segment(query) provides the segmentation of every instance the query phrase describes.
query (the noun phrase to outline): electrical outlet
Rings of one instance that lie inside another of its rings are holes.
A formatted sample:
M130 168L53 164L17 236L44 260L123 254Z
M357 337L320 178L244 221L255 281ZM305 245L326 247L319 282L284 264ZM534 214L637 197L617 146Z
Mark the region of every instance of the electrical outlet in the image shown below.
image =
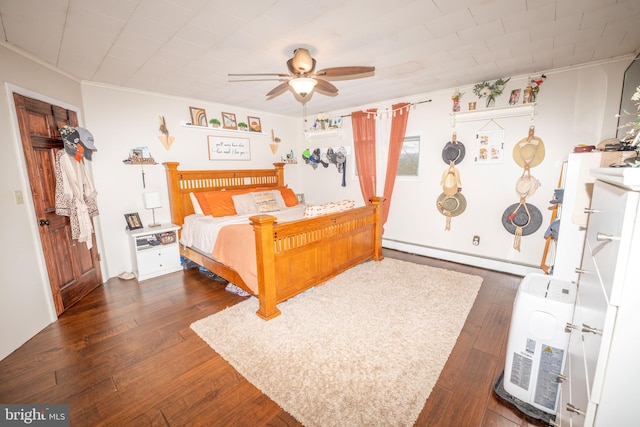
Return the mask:
M475 246L479 246L480 241L480 237L476 235L477 236L473 236L472 244Z

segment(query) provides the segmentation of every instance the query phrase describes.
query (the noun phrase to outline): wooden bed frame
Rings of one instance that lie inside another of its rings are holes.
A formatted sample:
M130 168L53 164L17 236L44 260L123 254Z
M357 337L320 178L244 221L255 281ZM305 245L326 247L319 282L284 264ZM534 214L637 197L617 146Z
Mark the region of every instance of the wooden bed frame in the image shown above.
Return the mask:
M382 261L382 234L381 211L383 198L373 197L369 205L342 212L288 222L278 223L275 217L263 214L250 217L255 232L259 307L257 314L267 320L280 315L277 304L327 280L356 265L368 260ZM227 189L264 188L284 186L284 163L274 163L275 169L245 170L194 170L178 171L178 162L163 163L166 169L172 218L172 222L181 226L186 216L194 213L189 193ZM180 245L181 256L191 260L232 283L250 292L243 280L235 270L198 251Z

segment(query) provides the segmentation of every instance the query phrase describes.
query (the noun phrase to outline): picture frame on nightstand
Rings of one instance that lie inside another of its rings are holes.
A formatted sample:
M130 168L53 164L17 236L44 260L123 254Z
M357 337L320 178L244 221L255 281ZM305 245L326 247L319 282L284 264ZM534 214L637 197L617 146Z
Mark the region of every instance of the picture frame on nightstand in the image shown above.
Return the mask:
M138 214L139 213L129 213L124 215L127 223L127 229L130 230L134 230L143 228L143 225Z

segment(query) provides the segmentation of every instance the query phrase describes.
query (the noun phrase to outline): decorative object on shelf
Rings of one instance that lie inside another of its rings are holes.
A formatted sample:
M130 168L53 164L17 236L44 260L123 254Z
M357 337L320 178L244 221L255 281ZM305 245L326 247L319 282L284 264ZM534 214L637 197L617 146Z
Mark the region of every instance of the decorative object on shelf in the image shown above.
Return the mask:
M260 118L251 116L247 116L247 120L249 124L249 130L253 132L262 132L262 130Z
M326 113L322 113L318 115L317 114L314 124L314 129L317 130L323 130L327 129L329 121L329 118Z
M124 215L127 223L127 229L132 230L139 229L143 228L143 226L138 214L139 213L129 213Z
M451 98L453 102L453 107L452 107L454 112L459 112L460 110L460 99L464 94L464 92L460 92L459 89L455 89L455 90Z
M338 116L331 119L329 128L333 128L336 129L341 127L342 125L342 117L340 116Z
M199 126L207 127L208 123L205 110L200 108L194 107L189 107L190 109L190 113L191 117L192 125Z
M468 107L469 111L473 111L476 110L476 102L474 101L475 102L470 102L468 103Z
M137 147L132 149L127 159L123 160L123 163L129 165L142 165L141 171L143 188L147 187L146 186L145 179L144 165L153 165L157 164L154 159L151 155L148 147Z
M491 107L495 106L495 101L496 97L501 95L507 82L510 80L510 77L505 79L499 79L492 83L485 81L476 84L473 88L473 92L481 99L486 97L486 107Z
M512 90L509 101L509 105L515 105L518 103L520 96L521 89L515 89L513 90Z
M164 116L159 116L160 125L159 130L163 135L157 136L167 151L169 150L174 141L175 137L169 135L169 132L166 126L166 122Z
M217 118L213 118L209 120L209 124L210 124L212 128L217 128L219 127L221 123L220 122Z
M237 130L237 125L236 118L235 114L226 112L222 112L222 120L223 128L226 129Z
M529 81L528 86L524 89L523 103L535 103L540 89L540 85L546 80L546 76L547 75L543 74L538 77L529 77Z
M249 130L248 129L248 127L247 123L244 122L240 122L237 124L238 130L245 131Z
M153 222L148 227L156 227L162 224L156 223L155 216L155 209L161 207L160 196L159 192L146 192L148 193L143 193L143 197L144 205L146 209L152 209Z
M289 164L295 164L297 163L297 159L296 159L293 151L292 149L290 153L287 153L286 157L282 157L281 160L283 162Z
M228 137L208 135L208 140L209 160L251 160L250 142L250 138Z

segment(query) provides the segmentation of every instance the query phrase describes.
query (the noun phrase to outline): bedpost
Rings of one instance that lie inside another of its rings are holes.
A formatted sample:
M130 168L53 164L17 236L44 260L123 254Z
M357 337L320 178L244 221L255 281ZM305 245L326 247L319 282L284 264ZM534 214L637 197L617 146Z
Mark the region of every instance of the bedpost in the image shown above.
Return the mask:
M269 215L257 215L249 218L253 225L255 234L259 303L258 316L266 320L276 317L281 313L276 304L277 300L276 285L274 235L274 224L277 218Z
M277 163L273 163L276 173L277 186L285 186L284 175L284 167L285 163L283 162L275 162Z
M380 261L384 258L382 254L382 236L383 232L382 215L382 205L384 201L384 197L371 197L370 200L373 206L375 206L374 223L374 254L373 261Z
M180 198L179 175L178 169L179 162L166 162L162 164L165 166L167 173L167 183L169 194L169 200L171 208L171 212L172 222L177 225L182 225L184 221L184 214Z

